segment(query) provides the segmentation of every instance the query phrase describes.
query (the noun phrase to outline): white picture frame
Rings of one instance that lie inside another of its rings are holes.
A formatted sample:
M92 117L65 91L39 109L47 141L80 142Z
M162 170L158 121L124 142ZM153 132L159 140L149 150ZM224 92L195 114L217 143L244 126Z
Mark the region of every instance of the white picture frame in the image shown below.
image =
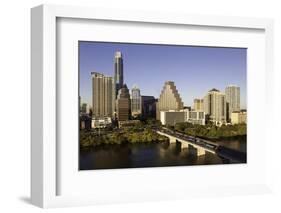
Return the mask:
M65 206L86 205L104 203L127 202L131 201L136 202L144 200L161 200L205 196L262 193L270 191L271 182L270 161L266 161L264 166L260 170L265 176L250 184L246 180L245 183L240 182L232 185L224 183L208 187L204 184L200 188L200 182L194 182L193 185L198 187L192 189L188 183L183 182L178 185L169 185L164 189L160 189L162 182L154 188L150 186L151 191L147 192L144 186L142 191L123 190L119 188L111 193L107 191L103 194L98 190L99 194L90 195L82 192L78 195L74 194L62 194L58 195L58 185L62 184L59 175L61 168L58 163L59 156L57 140L58 139L57 124L57 90L59 82L57 76L57 22L61 18L68 19L112 21L138 23L152 23L156 25L166 26L172 30L173 26L198 26L200 27L226 29L231 32L231 30L257 30L263 32L264 50L264 65L261 72L266 78L259 80L264 81L265 87L260 89L264 94L266 102L262 107L265 107L274 102L270 93L273 87L273 21L269 19L243 18L237 17L223 17L196 15L158 13L138 11L127 11L107 9L66 6L42 5L31 9L31 54L32 58L31 69L31 95L32 99L31 108L31 192L31 200L33 204L44 208ZM100 178L110 174L119 176L126 175L131 176L133 171L139 176L143 176L147 175L151 177L156 174L167 175L172 172L185 175L182 166L181 170L174 168L151 169L135 170L124 170L120 173L111 171L104 173L99 173ZM265 140L268 142L268 137L269 131L266 131ZM194 168L195 177L202 172L196 173ZM265 144L264 147L268 148L268 143ZM270 128L268 123L266 129ZM265 158L269 157L267 152ZM255 79L248 79L249 82ZM207 167L200 167L199 170ZM247 171L247 167L242 169ZM119 193L123 193L121 197Z

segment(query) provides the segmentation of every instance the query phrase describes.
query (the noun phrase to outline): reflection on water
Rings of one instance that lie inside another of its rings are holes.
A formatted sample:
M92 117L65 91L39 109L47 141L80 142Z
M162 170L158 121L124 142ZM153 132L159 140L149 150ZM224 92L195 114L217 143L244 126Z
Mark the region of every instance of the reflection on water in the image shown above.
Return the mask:
M157 167L168 166L198 165L211 164L222 164L222 161L217 155L206 152L206 155L197 157L196 153L191 149L181 149L181 143L175 143L171 144L167 143L137 143L135 144L109 145L103 145L87 150L80 150L80 170L104 169L125 168Z
M233 149L238 150L243 152L247 152L247 147L246 138L247 137L243 136L238 139L234 139L228 140L226 139L221 141L217 141L214 143L216 143L223 146Z

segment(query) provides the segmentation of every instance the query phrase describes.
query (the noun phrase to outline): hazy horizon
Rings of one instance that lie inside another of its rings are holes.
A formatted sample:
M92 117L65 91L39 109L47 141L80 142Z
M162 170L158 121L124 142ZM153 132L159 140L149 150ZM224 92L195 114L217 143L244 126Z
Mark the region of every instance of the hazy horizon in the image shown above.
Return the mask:
M146 44L137 44L102 42L96 42L80 41L79 44L79 93L81 97L81 103L86 103L91 106L91 72L95 71L110 76L114 77L114 55L117 50L122 52L124 67L124 82L130 90L136 84L140 89L142 95L149 95L158 98L166 80L174 82L185 106L192 106L194 98L203 98L206 93L214 87L224 93L226 86L235 84L240 87L240 101L241 109L247 109L246 96L246 88L247 48L232 48L210 47Z

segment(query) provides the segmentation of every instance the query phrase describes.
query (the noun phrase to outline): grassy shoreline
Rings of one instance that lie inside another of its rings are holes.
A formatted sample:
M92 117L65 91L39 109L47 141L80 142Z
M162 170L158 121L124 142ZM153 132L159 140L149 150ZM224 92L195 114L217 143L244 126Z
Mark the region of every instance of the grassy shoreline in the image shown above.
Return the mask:
M158 134L149 129L145 129L141 131L136 131L133 129L129 128L127 129L123 129L123 130L107 132L105 131L101 134L100 135L91 131L80 131L80 147L83 148L93 147L105 144L117 144L132 143L130 144L137 143L160 143L169 141L170 140L166 137Z

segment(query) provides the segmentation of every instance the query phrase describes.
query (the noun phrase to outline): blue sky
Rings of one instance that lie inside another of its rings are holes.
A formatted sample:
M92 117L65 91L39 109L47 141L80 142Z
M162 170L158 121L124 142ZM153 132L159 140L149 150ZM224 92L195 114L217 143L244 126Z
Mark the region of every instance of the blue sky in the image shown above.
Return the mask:
M124 70L124 81L130 90L136 83L141 91L141 95L151 95L158 99L165 81L174 81L185 106L192 106L193 98L202 98L211 88L216 88L224 92L226 86L230 84L235 84L240 86L241 108L246 108L246 86L247 50L244 48L227 48L209 47L187 46L144 44L113 43L99 42L93 42L79 41L79 64L80 90L81 102L91 104L91 72L95 71L110 76L114 76L114 52L121 51L123 56Z

